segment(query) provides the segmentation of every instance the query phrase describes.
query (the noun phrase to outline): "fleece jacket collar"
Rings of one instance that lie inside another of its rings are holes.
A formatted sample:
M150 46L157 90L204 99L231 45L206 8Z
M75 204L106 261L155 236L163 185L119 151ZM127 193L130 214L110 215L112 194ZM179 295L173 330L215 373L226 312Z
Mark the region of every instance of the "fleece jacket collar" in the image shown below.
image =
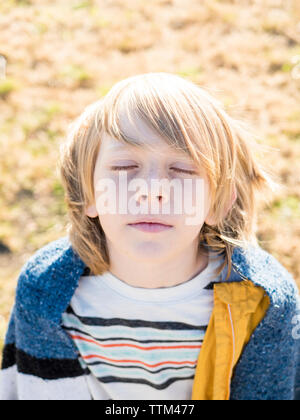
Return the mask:
M65 236L48 244L36 252L28 261L23 268L21 274L22 279L17 288L17 301L20 310L30 310L31 313L53 322L59 324L63 313L69 304L75 291L78 286L80 278L87 267L72 247L69 237ZM271 255L258 246L250 245L247 249L235 247L232 256L232 269L230 277L226 282L239 282L245 280L250 280L256 285L262 287L270 299L270 308L266 317L265 321L271 324L278 321L278 314L273 318L274 309L283 307L282 303L294 299L297 294L295 283L290 273ZM225 281L228 271L227 265L221 273L223 283Z

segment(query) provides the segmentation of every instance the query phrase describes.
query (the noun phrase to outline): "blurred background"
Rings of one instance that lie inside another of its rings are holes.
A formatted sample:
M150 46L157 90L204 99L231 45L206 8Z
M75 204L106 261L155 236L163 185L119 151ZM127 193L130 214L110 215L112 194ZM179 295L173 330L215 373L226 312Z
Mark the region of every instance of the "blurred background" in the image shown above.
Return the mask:
M275 194L270 204L261 206L258 221L258 238L261 246L276 257L293 275L300 285L300 71L300 0L50 0L1 0L0 5L0 351L14 297L16 284L21 267L36 250L51 241L65 235L67 222L64 194L56 168L60 143L64 140L68 125L90 103L104 96L115 83L124 78L141 73L161 71L175 73L208 88L225 106L230 115L243 119L252 125L259 134L259 141L270 148L265 159L285 188Z

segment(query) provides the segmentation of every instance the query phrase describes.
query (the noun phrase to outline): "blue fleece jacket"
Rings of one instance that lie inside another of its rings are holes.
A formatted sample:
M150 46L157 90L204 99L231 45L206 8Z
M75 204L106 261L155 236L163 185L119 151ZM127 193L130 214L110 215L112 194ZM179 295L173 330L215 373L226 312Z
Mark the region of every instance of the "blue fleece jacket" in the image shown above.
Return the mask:
M74 251L68 237L63 237L46 245L34 254L23 267L19 277L15 300L5 341L0 382L0 400L25 399L75 399L86 400L91 399L85 378L86 373L80 365L78 351L70 337L62 327L62 315L66 310L77 287L80 278L87 268L85 264ZM270 254L258 246L250 245L248 249L235 248L232 257L233 270L227 282L240 282L246 278L264 289L270 300L270 306L264 318L254 332L249 342L246 346L235 368L231 384L231 400L287 400L300 399L300 301L298 289L290 273ZM222 271L222 282L226 279L228 267Z

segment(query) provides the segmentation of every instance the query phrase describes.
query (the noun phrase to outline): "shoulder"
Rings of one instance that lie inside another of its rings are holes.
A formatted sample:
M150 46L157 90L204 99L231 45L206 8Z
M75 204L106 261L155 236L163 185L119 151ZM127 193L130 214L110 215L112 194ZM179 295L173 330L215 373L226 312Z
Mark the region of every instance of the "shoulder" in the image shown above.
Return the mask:
M16 294L16 305L19 310L28 311L51 321L58 322L62 313L70 300L78 284L78 281L85 268L85 264L73 250L68 237L63 237L46 245L33 254L22 268L19 276Z
M240 274L253 282L254 284L263 288L270 298L271 304L275 307L284 309L290 309L292 312L299 308L299 291L295 281L292 275L275 256L268 252L258 245L249 245L249 247L245 249L239 247L235 248L232 257L232 262L234 267Z
M245 348L235 371L233 398L241 399L256 395L255 399L276 399L280 398L287 399L293 398L293 388L296 375L300 346L300 341L297 336L298 329L296 324L300 308L299 292L295 280L289 271L271 254L258 246L251 246L247 250L235 249L232 260L237 270L256 285L264 289L265 293L269 298L270 304L262 320L257 326ZM262 382L258 378L263 378Z

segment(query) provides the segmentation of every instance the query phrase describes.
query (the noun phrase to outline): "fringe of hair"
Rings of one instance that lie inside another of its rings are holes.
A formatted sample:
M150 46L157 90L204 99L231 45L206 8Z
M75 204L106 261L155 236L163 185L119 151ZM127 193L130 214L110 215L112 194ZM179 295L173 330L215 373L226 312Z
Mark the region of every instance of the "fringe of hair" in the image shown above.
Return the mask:
M258 245L256 234L257 228L257 213L259 198L268 201L268 192L276 190L282 186L275 180L275 175L264 167L259 159L268 148L260 144L251 128L244 122L234 119L227 114L220 103L203 88L178 76L166 73L150 73L126 79L116 84L104 98L90 105L70 126L67 140L61 147L58 165L64 190L69 219L68 234L74 250L90 269L92 274L100 275L109 269L110 263L106 240L99 218L90 218L84 212L89 204L94 202L94 191L93 178L97 158L101 145L101 133L105 131L121 142L135 144L134 140L126 136L120 124L120 112L125 109L127 117L133 122L140 117L153 129L162 136L168 144L189 154L206 171L212 195L212 206L210 214L214 216L215 224L209 225L205 223L199 233L199 253L203 253L203 244L207 246L225 260L218 270L217 275L228 265L227 280L232 270L231 259L234 248L238 246L245 248L250 244ZM235 190L236 200L225 216L224 212Z

